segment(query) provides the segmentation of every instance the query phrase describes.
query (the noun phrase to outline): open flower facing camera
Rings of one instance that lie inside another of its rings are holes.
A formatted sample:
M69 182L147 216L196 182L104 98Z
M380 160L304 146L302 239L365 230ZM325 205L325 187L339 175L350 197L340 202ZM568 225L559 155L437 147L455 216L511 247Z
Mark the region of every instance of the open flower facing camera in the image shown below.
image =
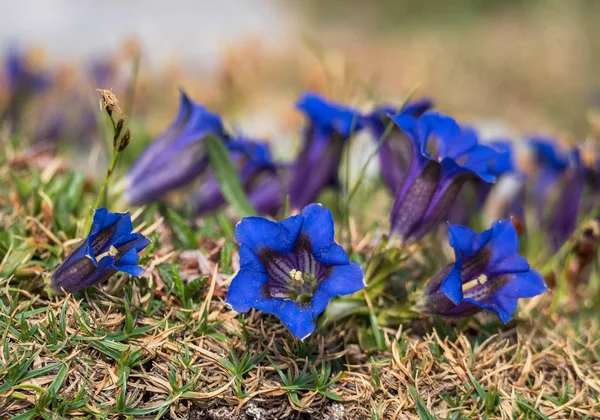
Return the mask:
M118 272L122 272L135 276L140 276L144 269L138 265L138 253L144 249L151 241L141 234L132 232L133 228L129 213L110 213L106 208L96 209L89 236L81 242L77 246L57 268L52 275L50 285L54 291L73 293L90 286L102 283Z
M252 308L276 315L297 338L304 339L315 330L314 319L323 312L332 297L353 293L365 287L363 270L356 262L351 264L344 249L334 242L334 226L331 212L318 204L311 204L303 209L302 213L277 223L261 217L246 217L236 226L235 235L240 245L240 270L231 283L226 302L239 312L247 312Z

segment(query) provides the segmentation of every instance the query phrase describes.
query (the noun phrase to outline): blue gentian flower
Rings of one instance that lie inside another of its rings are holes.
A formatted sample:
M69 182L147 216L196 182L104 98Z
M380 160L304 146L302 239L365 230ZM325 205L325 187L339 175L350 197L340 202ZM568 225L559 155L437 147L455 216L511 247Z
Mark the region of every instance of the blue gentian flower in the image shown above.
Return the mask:
M411 161L412 155L410 144L403 137L403 133L395 127L389 134L388 137L382 144L378 152L381 169L382 178L387 187L394 193L402 182L403 176ZM374 140L379 141L386 131L391 115L403 114L417 118L433 107L433 100L426 98L420 100L408 102L399 110L390 105L383 106L376 109L370 114L366 116L365 120Z
M299 209L314 201L326 186L339 186L338 173L343 148L349 137L363 128L363 117L354 109L327 100L313 93L306 93L298 100L296 107L308 117L309 123L304 132L304 141L300 152L290 170L289 182L287 186L292 208Z
M402 114L390 117L404 133L411 147L411 161L400 186L396 191L394 204L391 214L391 233L402 240L419 239L446 219L452 205L464 183L472 179L477 179L490 184L497 178L489 171L490 162L498 157L498 153L489 147L478 144L477 137L465 135L455 120L442 114L429 111L417 119L408 115Z
M542 227L546 229L552 250L557 250L570 236L576 229L578 215L582 200L586 174L584 166L581 161L579 150L575 147L564 151L549 139L538 137L532 137L529 141L529 145L534 154L536 170L533 176L532 198L535 205L537 219L542 221Z
M182 89L180 99L180 109L176 119L171 125L148 146L133 166L128 174L129 184L127 191L128 201L132 204L141 204L154 201L170 190L184 186L205 170L208 165L208 157L203 139L209 134L228 140L219 116L190 100Z
M277 166L273 160L268 143L254 141L241 137L228 142L228 146L231 158L238 167L238 175L243 188L248 192L255 184L259 182L258 178L267 171L274 173ZM203 181L198 188L199 191L194 200L193 209L195 214L202 214L215 211L225 204L225 199L221 191L220 187L214 174L210 173Z
M237 312L247 312L252 308L276 315L297 338L304 339L315 330L314 319L324 311L332 297L353 293L365 287L363 269L356 263L350 263L347 255L343 248L334 242L334 226L331 212L317 203L303 208L301 215L292 216L278 223L259 217L245 217L235 228L236 239L240 245L240 270L231 283L226 301Z
M129 213L111 213L105 208L100 208L95 211L90 232L87 238L80 242L77 246L57 268L52 275L50 285L53 290L57 292L65 291L73 293L92 285L102 283L119 271L135 276L140 276L144 269L138 265L138 253L148 245L151 241L141 234L132 232L133 228Z
M518 299L534 297L547 290L543 277L537 272L531 269L526 259L518 254L518 235L511 221L507 219L495 222L490 229L479 233L462 226L453 225L449 226L449 241L455 253L455 262L447 266L438 273L427 286L422 304L424 312L450 317L462 317L471 315L482 310L494 311L503 322L509 322L517 307Z

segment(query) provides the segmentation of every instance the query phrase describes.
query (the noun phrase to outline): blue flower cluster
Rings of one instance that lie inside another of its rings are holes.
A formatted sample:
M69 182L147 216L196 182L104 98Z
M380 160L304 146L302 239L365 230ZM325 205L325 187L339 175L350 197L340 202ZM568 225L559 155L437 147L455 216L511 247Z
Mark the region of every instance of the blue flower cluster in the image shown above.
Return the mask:
M307 117L301 149L293 163L285 164L274 161L267 144L227 134L219 116L194 103L182 91L179 115L169 128L148 147L130 171L129 202L136 204L157 200L169 191L187 184L198 177L202 180L193 202L194 213L199 214L217 211L225 202L214 175L208 172L204 139L208 134L220 137L227 146L249 200L260 213L274 215L281 209L285 195L289 195L291 207L303 211L278 223L261 217L244 218L236 227L236 238L240 245L241 268L230 285L226 303L241 313L255 308L278 316L294 335L303 339L314 331L314 321L324 310L331 298L356 292L366 286L363 271L357 264L351 264L345 251L334 242L333 220L330 211L313 203L325 188L339 186L338 174L342 153L352 135L364 129L382 143L378 153L383 181L395 197L390 216L390 234L400 242L417 241L457 215L468 224L471 211L479 212L487 200L497 179L511 175L529 179L517 166L513 145L505 140L482 142L476 129L431 109L434 104L429 98L411 102L398 109L388 105L380 107L367 114L310 93L303 94L295 106ZM450 243L455 250L456 261L433 278L426 288L421 305L423 311L445 316L466 316L483 309L494 311L505 322L511 318L519 298L535 296L547 289L543 280L518 253L518 236L510 220L500 220L481 234L455 224L449 227ZM562 178L562 173L577 165L576 155L566 160L543 149L540 153L537 192ZM558 244L574 228L573 209L565 209L550 228L563 232L555 238ZM467 184L475 185L475 209L467 209L460 193ZM523 203L516 199L514 205L505 212L517 215ZM570 188L574 206L579 189ZM575 169L568 179L575 182L579 172ZM539 143L531 141L534 150Z
M366 287L364 270L335 242L334 223L330 210L314 203L325 188L339 188L338 174L343 153L354 133L365 131L380 145L378 152L382 180L393 196L389 227L390 243L410 250L410 244L438 231L444 225L456 258L423 286L417 308L423 313L447 317L466 317L483 310L494 312L503 323L511 320L519 299L537 296L547 289L543 278L519 252L519 233L515 225L527 230L536 228L546 236L549 249L556 251L574 232L582 209L589 209L600 201L596 193L586 200L585 187L597 192L600 178L600 159L591 159L576 148L565 149L548 139L533 135L522 142L529 152L529 165L519 165L516 145L505 139L484 140L476 128L436 111L430 98L409 102L398 109L388 105L364 113L309 92L301 96L295 107L306 116L300 151L291 163L276 162L267 143L227 132L220 116L195 103L181 90L180 110L174 122L145 149L128 173L127 200L134 205L160 200L169 192L196 181L200 185L191 202L195 216L217 211L226 204L215 175L209 169L205 138L214 135L223 141L237 170L239 178L249 200L259 213L274 216L280 211L287 194L295 214L277 223L265 217L245 217L235 227L235 237L240 246L240 269L231 282L225 302L237 312L247 312L253 308L277 316L297 338L304 339L316 330L315 319L324 312L333 297L352 294ZM50 286L57 291L73 292L104 281L118 271L138 276L143 269L137 265L139 252L148 244L148 239L133 232L129 215L109 213L105 208L97 210L90 233L54 272ZM496 182L513 179L513 195L498 210L490 229L478 233L468 227L498 192ZM526 219L525 205L531 200L535 215L533 228Z

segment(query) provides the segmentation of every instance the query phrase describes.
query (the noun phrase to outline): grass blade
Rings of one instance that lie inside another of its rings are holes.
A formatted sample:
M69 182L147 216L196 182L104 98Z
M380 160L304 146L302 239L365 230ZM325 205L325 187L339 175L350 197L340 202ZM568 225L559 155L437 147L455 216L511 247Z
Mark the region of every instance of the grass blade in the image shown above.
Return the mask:
M248 200L245 194L239 179L236 168L231 159L228 151L222 140L215 136L210 135L204 138L205 140L210 159L210 164L223 194L228 203L232 205L240 215L245 216L255 215L257 213Z

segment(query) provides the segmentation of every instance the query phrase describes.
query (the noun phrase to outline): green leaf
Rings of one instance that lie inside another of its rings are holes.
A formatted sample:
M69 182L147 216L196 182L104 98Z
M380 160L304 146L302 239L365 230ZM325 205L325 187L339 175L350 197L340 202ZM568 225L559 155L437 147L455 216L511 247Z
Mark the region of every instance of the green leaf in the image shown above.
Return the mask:
M549 418L541 412L538 409L531 405L521 397L517 397L517 403L520 407L521 409L525 411L529 411L534 414L538 416L538 418L545 420L549 420Z
M172 229L180 243L182 244L184 249L196 249L196 238L192 229L186 221L176 212L169 208L167 208L165 214L168 224Z
M173 277L175 289L177 296L180 300L184 306L187 305L185 289L183 282L179 274L179 272L177 266L173 265L172 270Z
M202 277L198 277L193 280L189 282L185 285L185 294L188 299L193 298L197 296L200 290L206 283L208 279L208 276L204 276Z
M421 420L436 420L435 416L431 413L420 396L417 393L416 387L409 387L409 391L413 399L416 403L417 412Z
M248 200L241 185L236 168L231 159L228 151L222 140L215 136L209 135L205 139L207 149L210 159L210 163L218 183L224 196L228 203L232 205L241 216L245 216L256 215L256 212Z
M336 393L332 391L326 391L325 394L326 397L332 400L337 401L343 401L343 399Z

